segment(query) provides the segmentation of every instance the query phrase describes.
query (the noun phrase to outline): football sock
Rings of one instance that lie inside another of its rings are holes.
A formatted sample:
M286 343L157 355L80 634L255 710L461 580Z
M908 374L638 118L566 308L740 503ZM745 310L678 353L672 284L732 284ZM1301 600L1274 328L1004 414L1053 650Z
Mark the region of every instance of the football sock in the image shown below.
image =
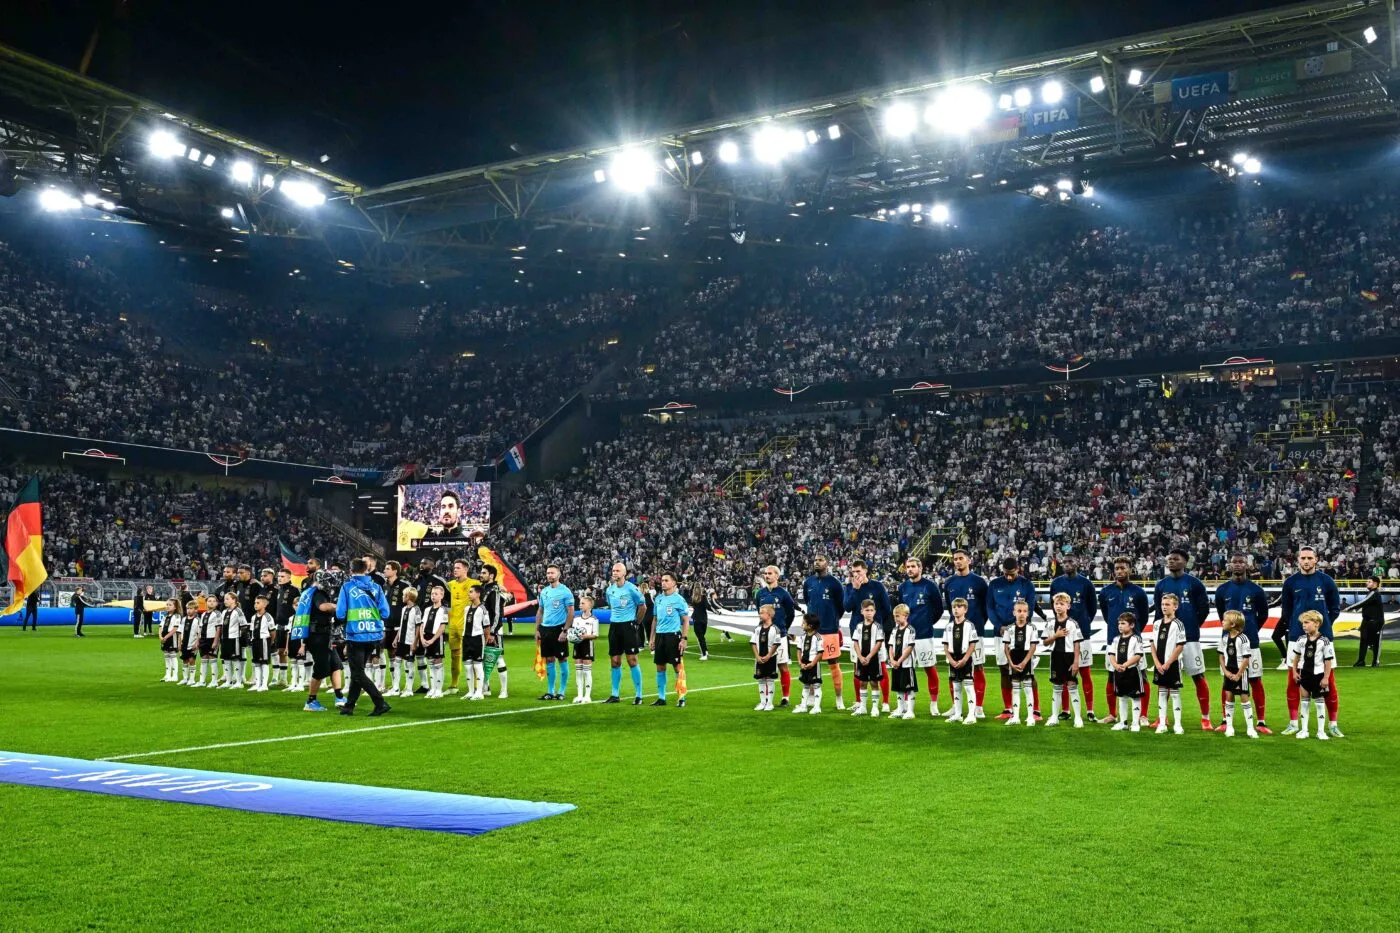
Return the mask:
M621 667L613 667L611 670L611 695L614 697L620 697L621 681L622 674Z
M1324 698L1328 718L1331 722L1336 723L1338 716L1338 705L1339 701L1335 679L1335 670L1329 677L1328 690Z
M582 678L584 682L582 692L585 697L591 698L593 685L593 673L592 664L582 668L580 672ZM504 691L504 684L502 688Z
M639 664L630 666L631 678L634 688L634 696L639 697L643 696L642 677L642 672Z
M1290 722L1297 722L1299 718L1300 689L1295 679L1289 674L1286 694L1288 711Z
M656 675L657 694L659 699L665 700L667 696L667 672L664 670L659 670Z
M1193 678L1197 698L1200 705L1201 713L1202 718L1209 718L1210 702L1209 688L1206 679L1203 675L1195 675Z
M1159 717L1158 721L1160 726L1164 726L1168 725L1168 695L1166 691L1159 688L1157 693L1159 710Z
M1038 681L1034 680L1030 680L1030 687L1034 701L1034 710L1036 715L1039 715L1040 705L1039 707Z
M1323 702L1315 704L1317 708L1317 727L1319 735L1324 734L1328 717L1328 704L1325 697Z
M1294 721L1300 722L1300 734L1307 734L1308 729L1312 703L1311 698L1300 698L1300 719Z
M983 705L986 687L986 681L985 670L983 666L979 665L974 667L972 675L972 680L975 693L975 706L980 709Z
M940 684L938 671L936 666L929 666L925 671L927 689L931 700L936 704L940 698Z
M1000 683L1004 708L1010 708L1012 704L1012 684L1009 666L1003 665L999 667L1000 673Z
M557 695L562 695L567 688L570 675L570 665L567 659L559 661L559 679Z
M1115 686L1112 677L1111 673L1107 679L1106 688L1106 693L1107 707L1111 714L1120 715Z
M1252 703L1246 699L1241 705L1246 726L1249 731L1254 731L1256 722Z
M1174 725L1179 728L1182 724L1182 698L1179 690L1173 690L1171 692L1173 719L1174 717Z
M791 676L789 668L783 667L779 671L780 679L781 691L783 699L789 699L791 690Z
M1071 708L1075 720L1078 721L1082 719L1081 698L1077 690L1072 690L1070 694Z
M505 669L498 669L498 675L500 691L500 696L506 696L508 693L508 671ZM590 688L591 686L591 674L590 676Z
M962 691L962 684L956 681L950 681L950 689L951 711L954 718L960 717Z
M887 665L882 662L881 667L880 689L881 693L882 703L887 706L889 702L890 692L890 678Z
M555 660L551 659L546 662L547 684L547 693L552 696L556 694L557 665Z
M1260 722L1265 721L1265 700L1266 698L1264 686L1262 679L1251 680L1250 689L1253 709L1257 711L1257 717Z
M1009 690L1012 694L1008 705L1012 712L1012 721L1019 721L1020 717L1022 701L1022 692L1018 686L1014 691Z
M1080 670L1080 682L1083 692L1083 701L1087 709L1090 713L1094 712L1095 706L1095 693L1091 667L1082 667Z
M1059 689L1057 690L1052 690L1051 719L1053 721L1057 720L1059 714L1068 696L1068 689Z
M1067 710L1070 704L1070 696L1072 691L1070 684L1067 683L1061 686L1060 695L1060 704L1058 709L1062 709Z

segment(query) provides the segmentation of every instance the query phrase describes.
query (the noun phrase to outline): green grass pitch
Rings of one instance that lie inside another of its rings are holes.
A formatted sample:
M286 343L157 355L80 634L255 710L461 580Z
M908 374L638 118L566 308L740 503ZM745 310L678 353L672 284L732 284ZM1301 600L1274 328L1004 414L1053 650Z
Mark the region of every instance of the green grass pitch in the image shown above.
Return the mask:
M139 758L142 763L574 803L574 812L472 838L0 784L0 930L79 930L837 930L1395 930L1399 919L1400 668L1352 670L1354 642L1341 643L1342 740L1244 739L1191 731L1182 736L1007 727L991 719L970 727L929 721L923 699L915 722L857 719L827 709L820 717L758 712L746 642L718 643L708 664L688 658L691 698L687 709L563 704L527 714L438 723L442 717L540 707L529 639L511 641L512 697L505 701L399 699L386 720L303 713L294 694L202 691L159 683L162 662L152 639L132 640L120 627L96 628L81 642L62 629L0 631L0 750L89 758L298 735L323 736ZM1285 724L1283 673L1268 672L1269 722ZM987 692L989 717L1000 708L994 672ZM607 667L599 666L594 693L608 693ZM423 726L355 732L404 721Z

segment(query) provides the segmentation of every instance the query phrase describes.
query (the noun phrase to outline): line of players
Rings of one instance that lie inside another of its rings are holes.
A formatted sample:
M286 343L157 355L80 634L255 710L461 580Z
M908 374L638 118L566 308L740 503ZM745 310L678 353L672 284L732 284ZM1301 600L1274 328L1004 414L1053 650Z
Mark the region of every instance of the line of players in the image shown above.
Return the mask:
M863 560L852 561L844 585L830 575L826 558L818 557L801 590L808 613L815 616L816 632L799 634L799 671L810 681L816 660L826 663L839 709L845 709L841 660L847 636L856 666L857 714L863 706L862 688L881 690L883 711L888 711L891 657L901 659L895 675L904 680L923 670L932 714L939 715L939 661L950 653L935 632L945 604L955 607L960 599L970 630L977 633L971 661L958 666L956 697L969 703L972 720L983 718L985 639L990 635L1000 678L1004 712L997 718L1012 721L1028 683L1027 715L1031 723L1042 719L1037 685L1017 656L1027 643L1050 644L1054 690L1052 721L1064 721L1080 708L1080 691L1089 721L1096 721L1091 623L1100 612L1109 625L1107 697L1111 714L1103 721L1116 725L1125 721L1120 704L1120 665L1136 655L1144 665L1167 634L1162 621L1175 617L1183 641L1174 659L1165 643L1154 663L1154 683L1162 673L1155 665L1162 660L1190 679L1199 703L1202 730L1229 732L1228 720L1212 724L1200 630L1213 604L1202 581L1186 571L1187 552L1175 548L1167 557L1168 575L1156 584L1150 605L1145 589L1133 583L1128 559L1115 560L1113 582L1098 590L1079 571L1074 557L1064 558L1065 572L1049 585L1052 604L1068 599L1065 615L1081 636L1046 618L1038 604L1035 589L1012 556L1003 560L1001 575L989 581L972 572L969 554L960 550L953 554L954 572L940 583L924 575L921 560L908 558L897 594L912 635L902 634L885 585L871 580ZM1283 583L1278 641L1284 646L1290 724L1284 735L1307 730L1298 720L1304 694L1323 705L1328 736L1340 738L1331 627L1341 610L1336 583L1318 569L1315 551L1301 548L1298 571ZM1233 708L1231 686L1245 685L1259 734L1272 734L1264 719L1266 700L1258 632L1269 616L1268 598L1261 586L1249 580L1247 559L1237 554L1229 562L1230 576L1214 593L1214 607L1222 621L1232 611L1243 617L1241 632L1248 649L1225 644L1227 669L1230 649L1243 654L1244 673L1230 670L1221 694L1222 713ZM753 599L761 614L771 605L780 637L771 649L760 630L755 632L756 679L781 683L783 707L789 705L790 683L786 646L798 603L778 582L779 569L769 566ZM1046 620L1048 631L1012 635L1022 641L1009 646L1005 640L1020 607ZM1149 724L1146 684L1128 696L1138 699L1139 712L1125 720L1158 728L1166 724L1165 712ZM1140 652L1119 658L1122 617L1129 617ZM1180 685L1163 687L1180 724ZM1054 667L1076 641L1075 662L1060 676ZM916 684L906 684L900 715L911 713ZM1293 662L1301 641L1309 672L1304 680ZM845 611L863 617L847 635L840 625ZM1318 615L1318 643L1305 631L1308 612ZM760 687L760 708L772 708L772 683ZM862 629L867 600L873 609L874 632ZM1326 670L1324 682L1309 690L1312 674ZM1156 625L1152 641L1144 638L1150 616ZM966 649L954 644L953 655L960 658ZM881 636L872 658L872 635Z
M166 602L159 634L166 665L163 681L198 687L265 691L282 684L284 692L299 692L324 677L331 679L338 707L344 704L343 684L349 675L343 632L335 623L332 607L344 578L343 566L334 560L326 569L316 557L307 560L309 588L319 588L322 598L311 600L303 620L296 612L304 592L292 581L289 570L263 569L255 581L250 567L227 565L212 595L181 593ZM456 693L458 673L465 668L469 685L462 699L480 699L491 694L486 661L498 672L500 699L508 696L508 670L503 654L503 630L509 626L503 611L512 599L496 582L494 567L483 566L480 585L470 580L467 561L454 561L452 581L437 576L433 559L423 558L416 581L409 583L399 562L389 561L380 575L375 555L367 555L368 576L382 588L391 610L383 641L371 651L368 674L385 696L444 696L444 659L452 658L452 686L447 692ZM307 649L309 630L319 624L334 631L332 669L318 673L313 653ZM460 611L452 610L454 595Z

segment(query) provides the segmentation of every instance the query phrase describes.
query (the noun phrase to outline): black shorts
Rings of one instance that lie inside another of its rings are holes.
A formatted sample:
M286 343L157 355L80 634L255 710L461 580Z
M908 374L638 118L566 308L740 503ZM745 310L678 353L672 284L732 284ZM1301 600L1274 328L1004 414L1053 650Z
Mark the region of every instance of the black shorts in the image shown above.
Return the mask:
M308 634L306 641L307 652L311 655L313 662L312 676L316 679L323 679L329 676L341 667L341 659L332 644L330 631L313 631Z
M776 656L765 661L756 661L755 666L754 679L761 680L774 680L778 678L778 666Z
M897 693L918 693L917 672L913 667L897 667L890 670L892 690Z
M542 658L548 660L553 659L564 660L568 659L568 642L559 639L564 630L564 626L541 626L539 630L540 636L540 651Z
M590 662L594 660L594 640L590 639L577 642L572 645L572 655L575 661L588 661Z
M1325 697L1328 691L1328 682L1323 679L1322 675L1314 671L1302 671L1297 678L1300 690L1311 698Z
M677 665L681 663L680 633L674 632L672 633L658 633L655 637L655 646L653 651L654 661L658 666L671 665Z
M393 653L395 657L401 660L407 660L412 658L416 652L413 645L406 641L398 641L395 646Z
M436 641L419 649L417 653L421 656L431 660L440 660L444 657L443 648L444 643L442 638L438 638Z
M254 664L260 665L269 663L271 653L269 640L265 639L254 639L251 644L252 652L252 660Z
M240 659L242 646L239 638L226 638L222 638L221 647L220 659L226 661L232 661Z
M882 678L881 666L878 657L867 663L859 663L856 665L855 674L856 679L869 683L879 682Z
M821 685L822 681L819 664L810 669L801 669L799 676L799 682L807 686Z
M185 647L180 654L182 661L189 663L195 660L197 653L192 647Z
M610 657L620 657L624 655L634 656L639 654L642 642L641 634L636 621L611 622L608 627L608 652Z
M298 660L298 656L304 644L304 639L294 639L289 637L287 649L289 660L294 662Z
M1164 672L1157 673L1154 666L1153 683L1161 689L1178 690L1182 688L1181 666L1179 660L1169 666Z
M198 650L201 657L208 658L213 658L215 655L215 640L211 637L200 637L198 645Z
M290 639L289 634L289 629L284 627L280 627L275 630L272 647L275 652L279 653L289 650Z
M480 635L464 635L462 642L462 660L469 662L478 662L483 660L484 638Z

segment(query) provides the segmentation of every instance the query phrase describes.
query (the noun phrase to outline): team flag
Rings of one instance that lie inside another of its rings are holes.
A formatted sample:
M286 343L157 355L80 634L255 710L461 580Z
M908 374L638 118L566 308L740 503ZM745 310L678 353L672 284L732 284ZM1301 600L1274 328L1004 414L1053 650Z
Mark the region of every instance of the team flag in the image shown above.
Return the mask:
M300 557L279 537L278 542L282 567L288 570L294 583L300 588L308 573L305 559Z
M1372 290L1362 290L1360 293L1363 298L1371 302L1376 302L1380 297L1378 293Z
M1245 510L1245 503L1242 498L1237 500L1235 507L1235 513L1237 517L1241 517Z
M15 610L48 579L43 560L42 514L39 496L39 484L37 475L30 478L18 495L8 516L4 541L4 549L8 564L8 579L14 586L14 597L10 605L1 611L0 615L7 615Z
M525 451L522 443L517 443L506 452L504 459L505 464L510 472L517 472L523 470L525 466Z
M795 493L798 495L810 495L810 490L807 484L797 484L795 487Z
M716 546L713 550L713 555L716 560L725 560L727 556L725 550Z
M1352 469L1348 469L1344 471L1343 478L1346 480L1351 480L1355 478L1356 474Z
M830 481L826 481L820 486L818 493L819 496L829 494L832 490L832 484Z
M529 602L528 592L517 569L497 551L483 545L478 547L478 556L482 563L494 568L498 585L511 594L515 605L521 606Z
M1339 497L1327 497L1327 503L1329 508L1332 512L1336 512L1340 503Z
M1296 281L1305 280L1307 276L1306 272L1300 270L1296 270L1291 273L1290 278L1291 281Z

